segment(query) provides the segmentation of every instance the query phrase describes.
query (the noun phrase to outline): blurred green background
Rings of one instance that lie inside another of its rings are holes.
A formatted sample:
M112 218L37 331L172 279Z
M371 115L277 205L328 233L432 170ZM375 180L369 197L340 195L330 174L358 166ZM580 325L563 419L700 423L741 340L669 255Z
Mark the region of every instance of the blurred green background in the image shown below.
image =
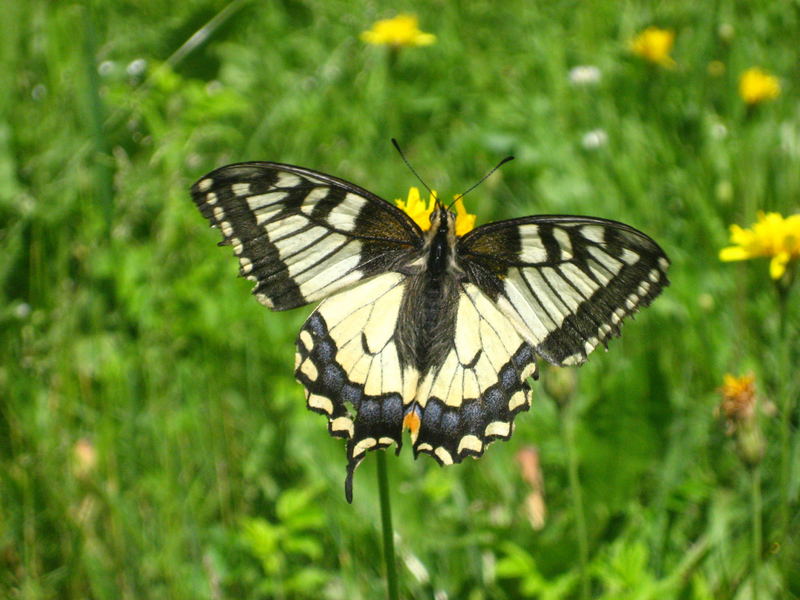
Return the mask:
M296 163L347 178L388 199L404 197L415 180L389 144L396 137L428 183L448 197L467 188L507 153L517 157L466 199L481 222L538 213L588 214L624 221L654 236L673 260L670 288L581 370L543 369L530 413L521 416L511 441L494 444L482 459L443 469L427 458L389 457L401 591L404 597L469 600L526 598L701 599L800 597L800 437L797 417L798 285L789 291L782 309L765 260L724 264L717 259L732 223L751 224L759 209L793 214L800 203L800 105L798 101L800 6L797 1L547 2L346 2L342 0L70 2L5 2L0 50L0 571L0 597L14 599L380 598L384 593L374 458L371 454L356 473L354 505L343 500L344 445L326 433L324 418L305 410L303 390L292 380L294 337L310 309L271 314L248 295L251 283L236 278L237 264L190 202L188 185L214 167L243 159ZM362 42L359 33L397 12L415 13L436 44L394 51ZM724 374L754 374L759 409L731 435L716 410ZM652 62L631 52L630 40L650 25L674 31L673 64ZM748 106L739 95L739 76L755 65L780 78L779 97Z

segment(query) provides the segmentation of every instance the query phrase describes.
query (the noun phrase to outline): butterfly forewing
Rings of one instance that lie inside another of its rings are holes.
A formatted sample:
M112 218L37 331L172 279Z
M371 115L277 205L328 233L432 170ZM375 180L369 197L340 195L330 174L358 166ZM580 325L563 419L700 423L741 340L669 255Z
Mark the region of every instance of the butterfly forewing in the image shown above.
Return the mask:
M488 224L474 230L459 240L456 249L468 279L477 284L515 325L538 354L554 365L580 365L598 345L619 334L620 321L652 301L668 283L666 271L670 263L661 248L642 232L618 222L588 217L550 216L544 215Z
M257 283L253 291L261 303L275 310L284 310L316 301L372 275L389 270L411 250L419 248L422 244L421 231L405 213L374 195L352 184L324 174L295 166L263 162L233 164L216 170L199 180L191 189L194 201L211 224L222 231L224 244L231 244L239 260L240 274Z

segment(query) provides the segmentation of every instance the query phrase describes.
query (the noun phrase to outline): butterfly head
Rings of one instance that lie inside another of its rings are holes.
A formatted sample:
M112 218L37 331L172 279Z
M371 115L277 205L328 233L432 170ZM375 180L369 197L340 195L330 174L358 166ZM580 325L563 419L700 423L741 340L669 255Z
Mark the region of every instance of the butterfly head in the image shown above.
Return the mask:
M455 236L457 214L443 205L437 197L435 206L429 217L430 221L429 231L435 233L447 235L447 237Z

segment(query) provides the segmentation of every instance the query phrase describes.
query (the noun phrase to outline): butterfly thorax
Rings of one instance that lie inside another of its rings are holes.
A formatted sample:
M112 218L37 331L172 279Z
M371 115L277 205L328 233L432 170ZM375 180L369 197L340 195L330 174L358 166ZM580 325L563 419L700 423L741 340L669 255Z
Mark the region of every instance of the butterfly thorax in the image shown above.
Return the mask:
M455 215L439 204L431 215L431 226L427 233L426 240L426 247L428 255L427 266L428 270L431 274L440 275L446 271L455 267L454 257L455 235Z

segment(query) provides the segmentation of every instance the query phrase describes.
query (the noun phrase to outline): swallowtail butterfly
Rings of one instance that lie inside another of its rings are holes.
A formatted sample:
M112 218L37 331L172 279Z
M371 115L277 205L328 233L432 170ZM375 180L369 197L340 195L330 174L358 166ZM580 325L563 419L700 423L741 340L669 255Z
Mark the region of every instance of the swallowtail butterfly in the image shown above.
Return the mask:
M415 456L426 452L444 466L481 455L491 441L511 438L514 417L530 405L529 377L537 378L537 356L557 366L580 365L597 346L618 334L622 319L649 304L667 284L668 257L650 237L626 224L594 217L539 215L486 224L461 235L456 234L455 214L437 200L426 229L397 207L350 182L303 167L269 162L249 162L224 166L199 179L190 189L194 202L238 257L240 274L255 282L254 296L271 310L286 310L321 301L304 324L297 338L295 377L305 387L308 409L326 415L330 434L347 440L346 499L352 502L352 477L367 451L395 445L399 453L404 429L408 429Z

